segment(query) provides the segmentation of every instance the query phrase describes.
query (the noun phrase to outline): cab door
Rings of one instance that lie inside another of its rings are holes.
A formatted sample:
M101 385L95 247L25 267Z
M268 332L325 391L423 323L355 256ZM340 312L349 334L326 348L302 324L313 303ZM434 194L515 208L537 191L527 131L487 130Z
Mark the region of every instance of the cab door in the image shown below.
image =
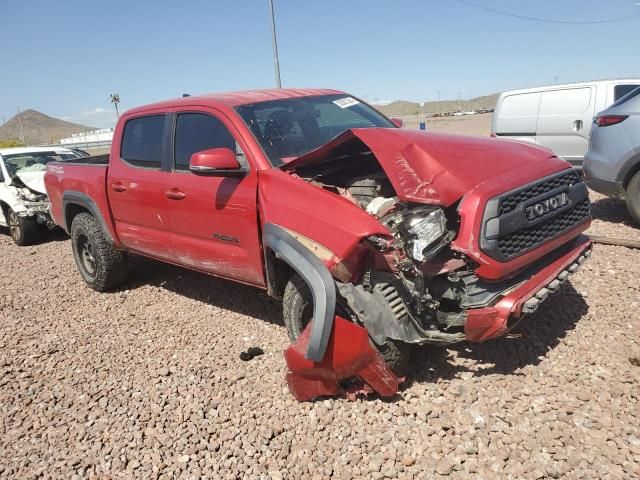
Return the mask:
M170 148L171 172L166 182L165 199L176 262L201 271L255 285L265 286L262 265L262 256L259 242L257 204L257 171L251 167L242 151L246 151L237 132L229 120L223 115L206 108L191 107L186 111L174 111L174 131ZM227 176L223 177L191 172L189 168L189 160L194 153L213 148L228 148L235 152L239 163L248 170L241 176Z
M169 113L152 111L126 120L121 136L116 132L115 138L122 140L114 144L106 181L106 188L117 234L124 246L133 251L158 258L171 259L171 236L166 209L164 186L169 174L166 164L166 148L169 129Z

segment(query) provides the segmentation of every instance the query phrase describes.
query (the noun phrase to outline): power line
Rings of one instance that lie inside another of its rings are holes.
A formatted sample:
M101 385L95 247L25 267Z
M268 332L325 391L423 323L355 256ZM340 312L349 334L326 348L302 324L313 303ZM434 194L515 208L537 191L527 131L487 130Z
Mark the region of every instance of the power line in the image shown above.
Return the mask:
M532 21L547 23L583 25L588 24L599 24L617 22L640 17L640 14L637 14L628 16L606 19L582 21L562 20L542 18L517 14L496 9L482 5L466 0L454 0L465 5L470 6L501 15Z

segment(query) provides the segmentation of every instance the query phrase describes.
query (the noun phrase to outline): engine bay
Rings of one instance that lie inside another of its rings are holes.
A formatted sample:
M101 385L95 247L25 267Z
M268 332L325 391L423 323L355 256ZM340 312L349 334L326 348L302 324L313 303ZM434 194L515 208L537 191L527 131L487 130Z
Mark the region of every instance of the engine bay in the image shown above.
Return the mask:
M349 200L386 227L390 235L374 235L366 238L363 243L367 249L361 275L349 282L337 282L338 289L347 307L368 329L376 343L383 344L389 339L416 344L450 344L464 340L465 310L472 284L477 296L478 283L473 272L474 264L462 254L451 249L449 244L455 238L459 223L455 205L445 208L435 205L399 201L394 188L372 152L362 152L356 155L342 156L321 163L298 168L295 173L305 181ZM485 305L494 300L497 296L486 294ZM483 304L479 296L475 297L475 305Z

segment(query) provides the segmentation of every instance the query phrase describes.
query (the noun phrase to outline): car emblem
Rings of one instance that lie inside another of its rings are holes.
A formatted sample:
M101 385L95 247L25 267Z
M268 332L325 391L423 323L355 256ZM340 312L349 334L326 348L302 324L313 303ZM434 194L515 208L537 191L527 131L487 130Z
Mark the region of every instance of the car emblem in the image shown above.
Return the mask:
M533 220L543 216L552 211L554 211L568 204L569 202L569 198L567 192L562 192L546 199L540 202L535 203L526 207L525 210L528 220Z

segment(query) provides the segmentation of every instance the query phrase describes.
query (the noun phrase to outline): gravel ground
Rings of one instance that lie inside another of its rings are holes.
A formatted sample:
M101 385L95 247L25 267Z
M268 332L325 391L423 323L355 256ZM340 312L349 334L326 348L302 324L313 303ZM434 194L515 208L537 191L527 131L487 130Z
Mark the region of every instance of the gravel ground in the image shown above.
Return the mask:
M597 245L593 256L568 283L510 336L482 344L462 344L453 349L424 349L416 360L411 384L389 402L374 398L352 402L336 399L301 404L293 400L285 385L282 351L288 345L278 305L257 290L143 259L135 260L135 273L126 290L101 295L86 288L77 273L66 237L59 233L38 246L19 248L0 235L0 477L5 478L296 478L435 478L449 474L454 478L640 478L640 430L638 382L640 378L639 281L640 250ZM596 197L594 232L636 239L640 230L630 225L622 204ZM247 363L239 360L239 352L256 344L267 353Z

